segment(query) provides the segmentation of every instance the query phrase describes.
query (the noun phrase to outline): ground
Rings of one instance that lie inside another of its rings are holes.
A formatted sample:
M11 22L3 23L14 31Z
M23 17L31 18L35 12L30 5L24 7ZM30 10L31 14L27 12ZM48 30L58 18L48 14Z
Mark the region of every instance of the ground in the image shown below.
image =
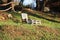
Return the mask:
M6 17L8 14L12 14L13 15L13 19L10 18L6 19L0 21L0 40L60 40L60 23L54 22L41 18L40 18L33 16L29 15L29 17L30 19L41 20L42 24L38 25L34 25L23 23L21 21L21 14L19 13L10 12L6 12L4 13L3 11L3 14L7 13Z

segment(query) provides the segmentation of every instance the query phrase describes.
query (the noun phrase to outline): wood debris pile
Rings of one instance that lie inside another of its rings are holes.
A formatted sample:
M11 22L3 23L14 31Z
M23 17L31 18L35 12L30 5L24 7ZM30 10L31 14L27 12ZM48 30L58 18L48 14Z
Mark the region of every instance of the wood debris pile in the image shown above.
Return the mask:
M11 14L9 14L5 12L0 12L0 21L7 20L9 17L10 19L10 15L12 18Z

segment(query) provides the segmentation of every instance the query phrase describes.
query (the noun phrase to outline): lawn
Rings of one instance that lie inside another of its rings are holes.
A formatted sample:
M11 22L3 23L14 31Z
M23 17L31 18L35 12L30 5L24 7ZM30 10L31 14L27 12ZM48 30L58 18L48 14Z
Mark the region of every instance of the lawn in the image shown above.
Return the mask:
M51 27L56 28L60 28L60 23L50 21L42 18L38 18L34 16L30 15L29 14L29 18L32 19L37 20L41 20L41 24L40 25ZM3 21L0 21L0 25L6 24L9 25L13 25L11 24L16 25L21 25L22 24L21 19L21 14L12 12L8 12L10 13L19 20L21 21L17 23L13 22L13 20L9 19L4 22L5 21L1 22ZM29 24L23 24L26 25L31 25Z
M41 20L41 24L39 25L35 25L23 23L21 21L21 14L12 12L7 12L10 13L15 17L15 18L19 20L19 22L17 23L10 19L9 19L5 21L0 21L0 26L1 24L0 31L0 40L60 40L60 23L53 22L42 18L38 18L31 15L29 15L29 17L30 19Z

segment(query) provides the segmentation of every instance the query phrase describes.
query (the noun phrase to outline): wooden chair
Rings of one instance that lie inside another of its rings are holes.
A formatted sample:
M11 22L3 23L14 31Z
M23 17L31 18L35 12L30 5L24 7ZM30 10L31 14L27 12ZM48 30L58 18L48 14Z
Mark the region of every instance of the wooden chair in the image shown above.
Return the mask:
M21 14L22 19L22 23L23 22L27 23L28 21L28 14L24 13Z

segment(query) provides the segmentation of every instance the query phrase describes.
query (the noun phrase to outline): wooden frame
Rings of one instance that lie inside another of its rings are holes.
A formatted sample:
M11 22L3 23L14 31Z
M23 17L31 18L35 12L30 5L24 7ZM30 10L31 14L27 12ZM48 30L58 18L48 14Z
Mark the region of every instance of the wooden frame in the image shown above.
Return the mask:
M22 21L23 22L27 23L29 18L27 13L21 13L21 17Z
M10 4L12 5L8 8L4 10L0 10L1 11L7 11L11 9L15 12L16 12L14 9L15 3L16 2L12 1L11 2L3 4L0 4L0 6L5 6Z

